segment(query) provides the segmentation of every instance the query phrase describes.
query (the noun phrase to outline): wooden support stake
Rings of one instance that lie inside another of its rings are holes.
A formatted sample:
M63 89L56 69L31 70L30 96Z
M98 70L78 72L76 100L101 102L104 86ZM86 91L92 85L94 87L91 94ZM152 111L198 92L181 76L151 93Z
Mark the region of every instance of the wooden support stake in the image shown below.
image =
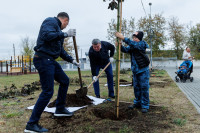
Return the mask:
M23 58L23 54L22 56L22 73L24 73L24 65Z
M16 59L14 59L14 64L15 62L14 66L17 67L16 64L17 66L16 61Z
M6 60L6 72L8 76L8 64Z
M1 74L2 72L2 61L1 63Z
M19 66L19 55L18 57L18 68Z
M12 66L12 55L11 57L10 64L10 69Z
M120 72L120 62L121 56L120 58L121 52L121 39L120 41L117 37L117 42L118 44L117 49L117 53L116 68L116 85L115 89L116 95L115 99L116 109L116 115L118 119L119 117L119 88ZM118 6L117 21L117 32L120 32L121 33L122 15L122 0L118 0Z
M29 67L30 65L29 70L31 74L31 54L29 57Z

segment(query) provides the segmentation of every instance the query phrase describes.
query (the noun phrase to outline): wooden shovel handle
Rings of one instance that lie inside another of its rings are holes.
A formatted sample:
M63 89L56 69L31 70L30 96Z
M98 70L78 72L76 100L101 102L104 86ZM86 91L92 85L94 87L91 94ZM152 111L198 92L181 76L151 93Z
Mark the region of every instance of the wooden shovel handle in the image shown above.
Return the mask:
M110 61L104 68L101 72L97 77L98 79L101 75L105 70L111 63ZM87 88L89 89L94 82L94 79Z
M75 36L73 36L73 40L74 46L76 56L76 60L79 64L79 60L77 47L76 40ZM82 80L80 68L78 66L79 79L81 88L83 88Z

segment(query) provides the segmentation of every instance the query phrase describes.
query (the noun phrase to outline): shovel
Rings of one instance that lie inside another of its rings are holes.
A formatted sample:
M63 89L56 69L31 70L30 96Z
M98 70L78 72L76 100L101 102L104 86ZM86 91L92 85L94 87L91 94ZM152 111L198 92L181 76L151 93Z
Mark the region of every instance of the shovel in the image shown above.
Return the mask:
M101 72L97 77L98 79L101 75L105 70L111 63L110 61L104 68ZM81 89L77 90L76 89L76 93L77 97L80 97L82 94L83 93ZM89 85L88 87L84 87L84 90L87 89L86 94L84 95L86 95L88 90L92 85L95 81L93 80Z
M82 79L81 74L80 68L78 66L78 72L79 76L80 86L81 88L77 90L76 89L76 93L77 97L82 97L86 96L87 92L87 87L83 87ZM79 60L77 47L76 40L75 36L73 36L73 40L74 46L76 56L76 60L79 64Z

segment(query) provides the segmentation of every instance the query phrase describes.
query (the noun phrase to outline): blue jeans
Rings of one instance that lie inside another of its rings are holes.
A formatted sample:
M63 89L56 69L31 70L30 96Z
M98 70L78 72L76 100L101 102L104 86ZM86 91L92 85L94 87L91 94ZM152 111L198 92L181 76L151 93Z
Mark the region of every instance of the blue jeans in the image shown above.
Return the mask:
M53 95L54 91L54 79L59 83L60 83L57 97L56 106L57 109L63 109L65 108L66 98L67 93L69 84L69 79L67 75L64 72L59 64L54 60L46 59L47 58L34 57L33 62L35 67L38 71L39 72L40 80L42 87L42 91L36 103L32 112L32 114L28 123L30 124L37 123L38 123L39 120L43 111L49 102Z
M150 88L149 83L149 76L150 78L149 70L146 71L138 74L134 74L133 72L133 79L134 93L135 95L134 104L138 106L141 106L142 108L149 109L149 86Z
M112 65L110 64L105 70L107 77L107 82L108 86L109 96L114 96L113 81L113 76ZM97 81L93 83L93 85L95 93L96 96L100 96L99 79L98 81L97 79ZM96 66L96 72L98 76L100 69L101 67L102 69L108 64L104 65L100 65Z

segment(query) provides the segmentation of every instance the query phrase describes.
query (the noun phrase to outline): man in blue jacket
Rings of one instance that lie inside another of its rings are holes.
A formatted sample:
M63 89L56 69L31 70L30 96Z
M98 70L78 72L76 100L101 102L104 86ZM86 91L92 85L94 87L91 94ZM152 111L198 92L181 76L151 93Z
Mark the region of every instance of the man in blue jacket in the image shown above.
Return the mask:
M121 51L127 53L129 53L131 56L131 67L133 75L134 94L135 94L134 104L129 106L130 109L137 108L142 108L142 110L140 110L144 113L147 113L149 108L149 76L150 78L149 69L149 59L145 52L148 47L148 44L144 41L142 40L143 36L143 32L142 31L138 31L133 34L133 40L126 38L120 33L118 31L115 35L115 36L123 40L128 45L127 47L123 46L121 47ZM116 42L116 46L118 45Z
M69 79L68 77L62 69L60 65L54 60L59 57L59 56L66 61L72 63L77 66L79 67L79 63L78 63L64 50L63 45L64 38L69 37L75 36L76 35L76 31L75 29L71 29L66 32L62 32L63 29L66 28L69 22L69 17L67 13L63 12L62 12L57 15L57 17L50 17L44 20L40 28L39 34L37 40L37 45L34 47L35 53L33 60L34 65L38 71L39 72L40 80L42 87L42 91L36 103L32 112L32 114L26 126L25 132L48 132L48 130L40 126L38 123L39 120L43 111L49 102L54 92L54 79L59 83L60 83L57 97L56 106L55 116L72 116L74 112L70 112L65 108L66 98L67 92L69 84Z
M95 81L93 85L96 97L99 98L100 98L100 94L99 81L97 77L97 76L99 73L100 69L102 69L110 62L112 63L114 59L113 58L114 53L115 49L114 45L110 44L110 43L105 41L101 41L98 39L93 39L92 44L92 45L89 50L89 54L91 70L93 78L94 82ZM105 70L106 74L107 74L108 92L108 97L115 98L114 94L113 83L113 77L112 64L110 64ZM109 53L110 51L110 55Z

